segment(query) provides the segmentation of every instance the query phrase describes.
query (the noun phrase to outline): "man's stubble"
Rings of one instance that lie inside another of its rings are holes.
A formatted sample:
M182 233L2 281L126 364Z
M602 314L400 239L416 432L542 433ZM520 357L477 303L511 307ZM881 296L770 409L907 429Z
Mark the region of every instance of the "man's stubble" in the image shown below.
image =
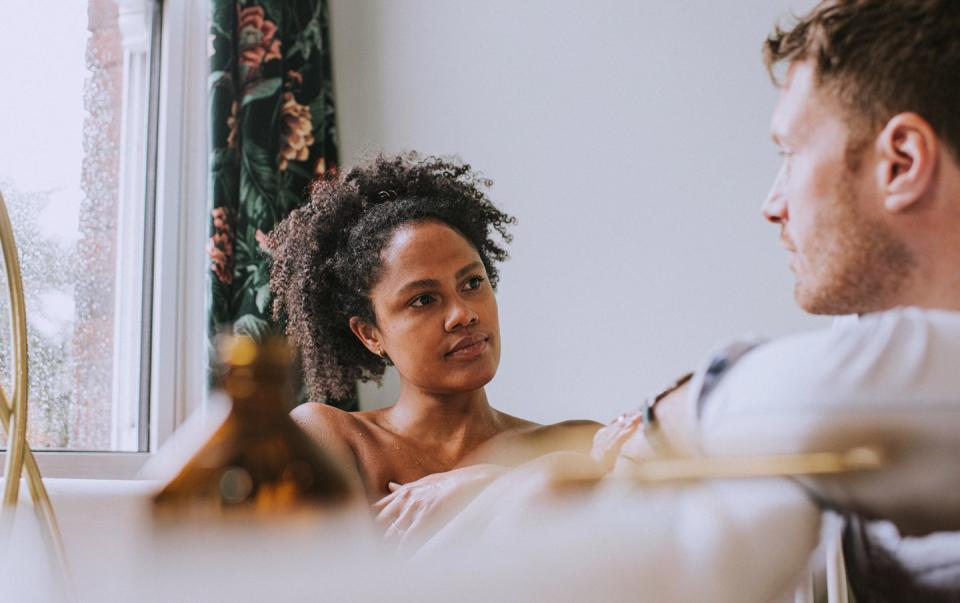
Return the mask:
M814 314L837 315L861 313L884 310L896 306L903 290L911 276L915 262L912 254L905 244L880 220L862 214L859 194L855 186L858 164L849 159L832 204L820 210L814 222L814 233L807 247L803 271L798 271L795 292L797 303L805 310Z

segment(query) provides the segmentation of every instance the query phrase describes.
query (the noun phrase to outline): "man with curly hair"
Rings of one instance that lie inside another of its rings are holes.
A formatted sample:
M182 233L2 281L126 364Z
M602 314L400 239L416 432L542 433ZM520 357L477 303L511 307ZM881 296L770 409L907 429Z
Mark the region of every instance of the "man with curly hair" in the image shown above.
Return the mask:
M336 458L374 506L388 539L404 544L413 540L427 514L436 522L509 466L558 448L588 451L597 423L573 420L545 427L498 411L490 406L484 388L497 372L501 345L495 289L499 277L498 266L508 255L496 236L509 243L508 226L516 220L494 207L483 190L490 184L458 161L407 155L384 157L354 168L341 179L318 179L313 186L309 202L276 227L268 238L273 260L270 285L276 295L274 314L286 316L286 332L299 349L311 402L294 409L293 416L324 450ZM358 381L381 380L387 365L395 365L401 384L399 399L390 408L348 413L324 403L349 397Z

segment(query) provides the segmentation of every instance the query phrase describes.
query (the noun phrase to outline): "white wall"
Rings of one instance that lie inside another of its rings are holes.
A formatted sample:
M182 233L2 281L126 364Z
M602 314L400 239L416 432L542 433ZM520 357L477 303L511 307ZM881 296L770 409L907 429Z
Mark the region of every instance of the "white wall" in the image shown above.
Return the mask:
M792 279L774 227L763 222L758 210L779 163L766 129L776 96L760 60L760 44L777 18L809 8L810 0L674 0L667 2L596 0L331 0L332 39L343 163L365 152L413 149L432 154L457 154L496 181L490 197L520 220L499 291L503 352L500 373L487 389L495 407L542 422L581 417L606 420L639 403L645 394L697 363L718 342L748 331L774 335L825 324L804 315L792 302ZM361 396L366 407L395 396L395 379L383 391L365 387Z

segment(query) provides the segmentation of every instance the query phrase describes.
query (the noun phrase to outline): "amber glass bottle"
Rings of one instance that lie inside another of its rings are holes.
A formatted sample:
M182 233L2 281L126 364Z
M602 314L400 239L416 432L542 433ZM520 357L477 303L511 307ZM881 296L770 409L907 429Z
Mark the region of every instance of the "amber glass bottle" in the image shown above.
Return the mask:
M282 338L270 338L259 344L247 337L234 336L222 340L219 345L222 386L233 405L223 424L178 473L154 498L155 506L161 512L174 511L229 514L235 510L251 510L259 514L280 514L317 506L332 507L348 501L351 496L348 482L338 467L312 443L288 415L288 406L293 394L291 383L292 350Z

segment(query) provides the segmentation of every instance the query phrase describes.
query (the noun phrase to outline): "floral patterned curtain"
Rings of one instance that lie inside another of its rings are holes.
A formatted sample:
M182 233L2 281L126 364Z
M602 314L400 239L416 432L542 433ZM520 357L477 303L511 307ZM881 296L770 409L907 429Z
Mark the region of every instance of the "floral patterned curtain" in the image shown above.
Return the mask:
M210 193L212 201L211 231L208 249L211 261L209 331L211 336L232 325L234 331L260 337L279 328L270 320L269 257L262 245L266 233L305 200L305 190L312 177L333 174L338 163L326 0L211 0L210 65Z

